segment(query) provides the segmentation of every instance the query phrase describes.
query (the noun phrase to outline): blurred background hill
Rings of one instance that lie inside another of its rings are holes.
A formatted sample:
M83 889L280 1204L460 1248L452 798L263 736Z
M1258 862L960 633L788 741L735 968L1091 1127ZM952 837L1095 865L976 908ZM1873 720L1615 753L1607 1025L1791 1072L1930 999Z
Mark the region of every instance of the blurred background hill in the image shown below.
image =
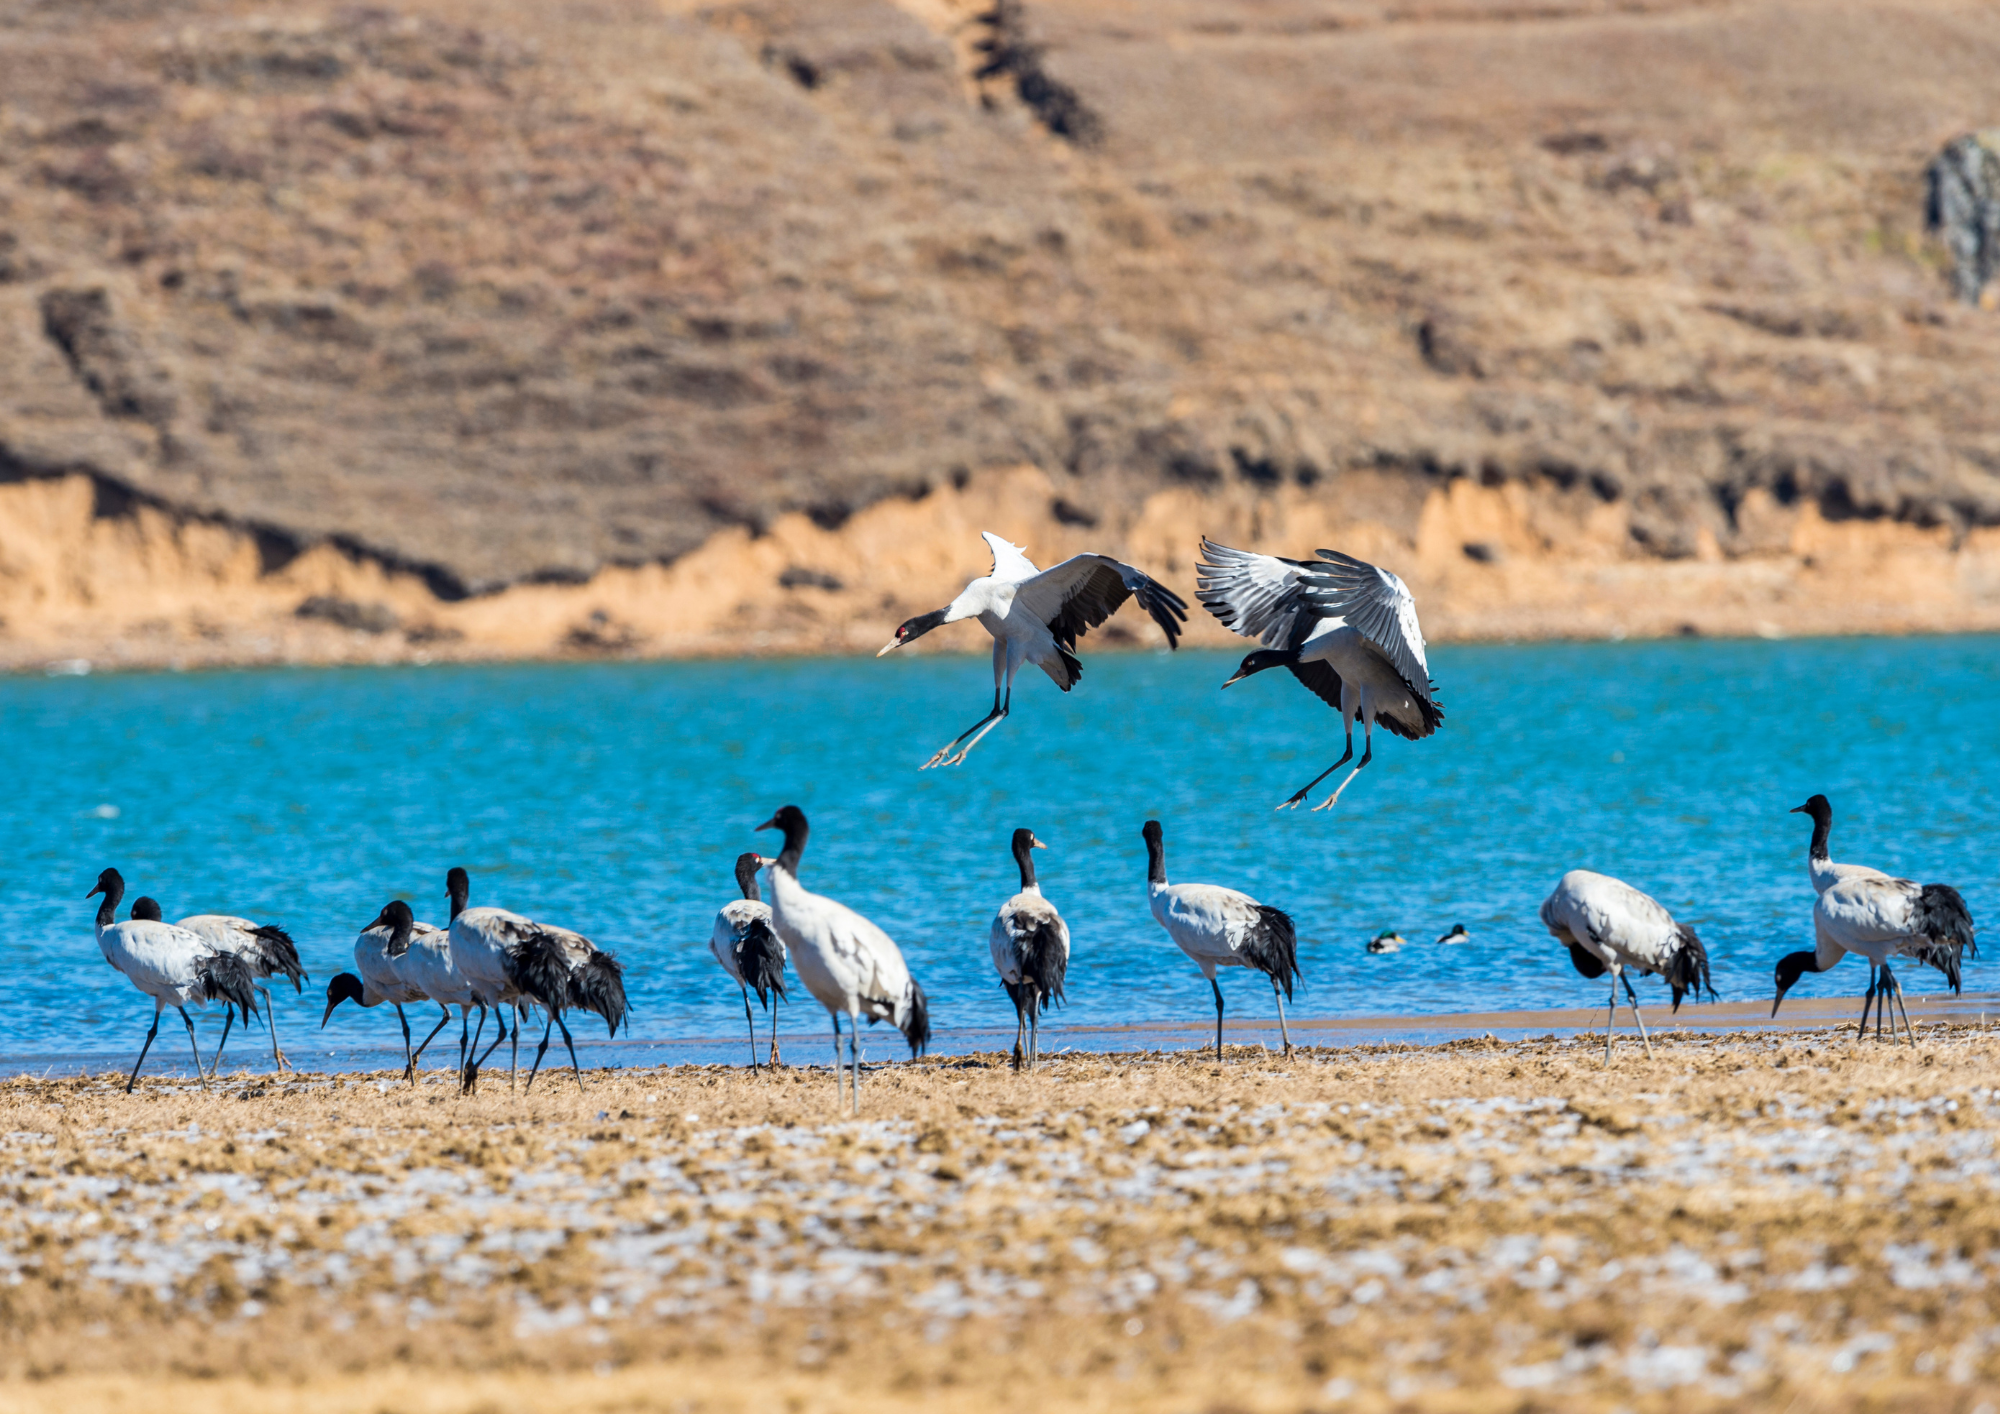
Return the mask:
M974 530L999 529L1048 559L1088 545L1138 556L1185 588L1197 533L1303 554L1330 536L1407 574L1443 636L2000 627L2000 313L1955 298L1946 247L1924 231L1925 166L1949 140L1995 120L2000 31L1975 3L1219 0L813 0L725 5L415 0L389 5L0 1L0 663L73 655L120 662L863 647L985 566Z

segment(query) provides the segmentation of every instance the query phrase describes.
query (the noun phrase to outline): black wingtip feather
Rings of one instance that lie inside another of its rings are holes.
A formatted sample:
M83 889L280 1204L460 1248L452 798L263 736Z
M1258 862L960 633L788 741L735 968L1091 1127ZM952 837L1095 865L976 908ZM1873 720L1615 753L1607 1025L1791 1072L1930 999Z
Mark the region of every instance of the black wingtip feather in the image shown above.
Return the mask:
M1294 980L1302 980L1297 958L1295 925L1290 916L1278 908L1259 904L1257 908L1258 916L1241 948L1242 955L1249 964L1271 977L1282 989L1287 1000L1291 999Z

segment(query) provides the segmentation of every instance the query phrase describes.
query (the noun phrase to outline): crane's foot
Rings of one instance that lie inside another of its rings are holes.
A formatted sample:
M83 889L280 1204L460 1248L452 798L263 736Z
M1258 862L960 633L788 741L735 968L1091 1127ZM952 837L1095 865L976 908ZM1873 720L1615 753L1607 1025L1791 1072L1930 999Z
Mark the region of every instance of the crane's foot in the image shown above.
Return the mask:
M1275 808L1281 811L1286 809L1295 808L1305 801L1309 790L1301 790Z

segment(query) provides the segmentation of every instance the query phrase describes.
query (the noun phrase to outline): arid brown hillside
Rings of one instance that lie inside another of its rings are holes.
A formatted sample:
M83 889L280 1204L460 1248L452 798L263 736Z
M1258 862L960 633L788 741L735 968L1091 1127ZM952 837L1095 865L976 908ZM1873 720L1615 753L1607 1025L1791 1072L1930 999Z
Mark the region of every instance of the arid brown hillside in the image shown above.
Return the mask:
M1806 3L1205 0L777 0L736 4L422 0L386 5L0 1L0 482L87 477L97 519L214 527L253 542L265 577L317 547L424 581L438 600L679 560L729 526L760 532L798 511L830 530L863 508L1028 463L1049 478L1046 526L1126 540L1148 495L1187 492L1224 522L1287 530L1257 507L1316 506L1319 521L1369 516L1416 543L1418 510L1462 478L1554 507L1635 562L1785 553L1798 515L1935 529L1942 576L1971 529L2000 524L2000 315L1952 303L1941 254L1921 232L1923 163L1949 137L1994 119L2000 42L1989 8L1950 0ZM17 628L44 591L0 587ZM29 573L0 543L0 581ZM1481 566L1504 547L1468 540Z

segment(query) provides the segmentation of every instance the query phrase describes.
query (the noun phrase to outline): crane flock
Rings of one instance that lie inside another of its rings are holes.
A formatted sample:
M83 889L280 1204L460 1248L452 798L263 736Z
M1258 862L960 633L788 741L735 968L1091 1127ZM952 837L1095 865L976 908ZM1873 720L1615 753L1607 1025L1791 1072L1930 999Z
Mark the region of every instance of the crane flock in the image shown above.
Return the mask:
M621 962L576 931L493 906L470 907L470 875L456 866L446 873L447 925L418 922L406 902L393 898L355 937L354 966L328 980L322 1028L342 1002L394 1009L404 1038L406 1078L458 1010L460 1088L470 1093L493 1050L511 1038L509 1086L517 1084L520 1031L540 1011L545 1025L525 1086L531 1089L554 1034L560 1033L580 1089L584 1080L566 1017L578 1011L599 1017L612 1037L631 1024ZM1304 561L1235 549L1202 539L1196 597L1225 628L1263 643L1222 686L1280 666L1341 715L1347 748L1339 760L1278 806L1293 807L1353 755L1353 723L1363 723L1364 754L1316 810L1329 809L1372 758L1374 726L1420 741L1443 725L1413 596L1397 575L1332 549ZM800 807L786 803L759 827L783 835L778 854L739 853L733 864L737 892L716 913L709 950L742 997L753 1071L761 1062L750 995L771 1015L768 1065L780 1065L775 1018L788 964L832 1022L837 1103L860 1113L861 1023L890 1022L918 1056L931 1042L930 1001L891 933L850 906L806 888L799 875L810 827ZM125 1088L134 1086L168 1006L184 1020L201 1084L213 1077L238 1014L246 1027L262 1012L276 1067L290 1066L277 1040L272 984L310 980L284 927L225 914L197 914L170 925L153 898L137 897L125 922L115 918L126 884L117 868L104 868L96 881L95 935L105 960L154 1002L151 1023ZM1066 693L1082 678L1077 641L1134 597L1174 648L1185 621L1185 602L1150 575L1105 555L1083 554L1040 571L1020 548L988 532L993 567L945 607L902 623L883 655L949 623L976 618L993 638L994 702L988 714L931 756L919 769L957 765L1011 710L1012 680L1023 665L1039 666ZM1892 959L1934 968L1958 992L1964 960L1977 956L1974 922L1960 892L1830 858L1831 804L1818 793L1794 810L1814 821L1808 856L1815 947L1777 960L1772 1015L1805 972L1825 972L1851 951L1871 964L1858 1035L1870 1018L1894 1040L1893 1004L1914 1041ZM1571 868L1539 908L1540 921L1586 980L1611 975L1604 1061L1609 1065L1621 987L1648 1055L1652 1050L1631 975L1662 977L1675 1012L1687 997L1716 996L1703 940L1652 897L1611 875ZM1292 1052L1284 1006L1301 980L1298 929L1290 913L1228 886L1169 883L1161 822L1145 820L1146 898L1152 917L1209 982L1215 1003L1215 1059L1223 1060L1224 997L1217 973L1243 967L1268 979L1285 1054ZM1019 889L1000 904L989 927L990 959L1016 1014L1015 1066L1037 1066L1041 1015L1064 1002L1073 945L1068 925L1039 883L1032 852L1049 847L1025 826L1011 835ZM224 1032L205 1067L188 1007L223 1006ZM404 1007L429 1002L442 1014L423 1041L415 1044ZM1369 954L1395 953L1407 940L1387 929L1366 940ZM1471 939L1462 922L1435 940L1449 946ZM496 1034L480 1051L489 1016Z

